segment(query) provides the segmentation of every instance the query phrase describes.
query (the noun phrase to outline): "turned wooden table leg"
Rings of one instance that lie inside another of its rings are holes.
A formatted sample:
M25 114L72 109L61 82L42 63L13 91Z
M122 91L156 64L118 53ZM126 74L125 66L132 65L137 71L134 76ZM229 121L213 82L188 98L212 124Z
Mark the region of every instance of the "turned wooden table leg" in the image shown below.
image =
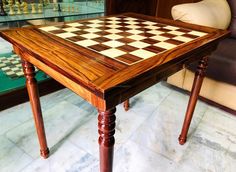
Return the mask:
M123 105L126 112L127 111L128 111L130 106L129 101L129 99L125 100L127 101L124 101Z
M207 56L203 58L200 61L196 71L194 80L193 84L189 101L183 125L181 133L179 137L179 143L182 145L186 142L187 138L187 136L190 125L194 111L198 97L202 84L206 71L208 62L208 58Z
M114 136L115 132L115 127L116 115L115 117L116 108L105 111L99 111L98 121L98 125L99 141L98 139L99 144L100 154L100 172L112 172L113 162L113 156L115 140Z
M26 61L23 60L22 63L24 74L26 78L26 84L30 101L33 113L35 125L38 137L40 146L40 154L43 158L47 158L49 155L49 150L47 146L46 135L45 136L44 124L41 109L38 90L37 83L37 82L35 78L35 70L34 66L30 63Z

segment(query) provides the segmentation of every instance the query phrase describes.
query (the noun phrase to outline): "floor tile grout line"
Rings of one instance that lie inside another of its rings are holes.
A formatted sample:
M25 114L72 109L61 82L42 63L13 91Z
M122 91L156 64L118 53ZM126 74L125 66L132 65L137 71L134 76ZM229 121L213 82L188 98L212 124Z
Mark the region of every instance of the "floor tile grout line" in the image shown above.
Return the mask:
M137 127L135 131L137 131L141 126L142 128L142 126L149 118L151 116L155 113L157 109L162 103L162 102L166 100L167 98L173 91L171 89L170 93L169 93L164 97L162 101L160 101L160 102L150 115L148 115L144 121ZM133 134L129 134L131 135L125 140L123 144L124 144L129 140L141 146L143 146L141 144L137 143L131 139L135 133L131 133ZM144 147L147 149L157 154L159 153L155 152L147 147ZM117 148L117 151L123 147L121 145L118 150ZM168 157L167 159L169 159Z
M69 142L77 148L85 152L96 159L98 161L100 160L98 159L97 159L98 158L89 152L86 151L88 150L86 150L73 142L69 139L68 142ZM99 146L98 142L97 145L98 146Z
M172 93L172 89L170 92L171 93L169 93L160 101L156 107L145 119L136 129L135 131L137 131L149 118L151 116L155 113L158 108L162 103L162 102L166 100L166 98ZM132 137L134 133L132 133L127 139L127 140L131 138ZM132 111L135 113L136 113L134 110ZM131 109L129 110L132 110L132 106Z

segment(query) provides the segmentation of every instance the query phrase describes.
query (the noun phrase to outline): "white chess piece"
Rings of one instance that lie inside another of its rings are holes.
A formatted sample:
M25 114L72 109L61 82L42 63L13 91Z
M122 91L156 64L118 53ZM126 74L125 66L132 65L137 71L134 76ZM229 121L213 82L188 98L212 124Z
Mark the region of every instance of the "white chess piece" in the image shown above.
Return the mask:
M42 3L39 3L38 6L38 13L42 13L43 12L42 9L43 6Z
M9 15L14 15L15 14L14 9L13 0L9 0Z
M31 13L34 14L36 13L35 4L33 3L31 3Z
M18 15L22 14L21 9L21 4L18 2L16 2L17 10L17 15Z
M28 14L29 13L28 10L28 4L25 2L22 3L23 8L23 12L24 14Z
M6 10L6 1L4 0L2 0L4 10L5 8Z

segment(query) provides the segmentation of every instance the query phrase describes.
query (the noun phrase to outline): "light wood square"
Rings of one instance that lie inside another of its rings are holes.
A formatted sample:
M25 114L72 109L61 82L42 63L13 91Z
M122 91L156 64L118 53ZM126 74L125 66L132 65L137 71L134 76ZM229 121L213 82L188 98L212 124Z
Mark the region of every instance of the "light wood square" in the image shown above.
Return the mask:
M147 21L146 21L141 24L150 25L154 25L158 23Z
M193 40L194 40L194 39L187 37L182 36L179 36L175 37L172 39L184 42L189 42Z
M85 29L84 31L93 33L94 32L98 32L102 30L94 28L88 28L90 29Z
M74 23L65 24L68 26L75 27L83 26L83 24L76 22Z
M68 32L64 33L56 34L56 36L60 37L65 39L66 38L77 36L76 34Z
M133 34L139 34L144 32L139 30L133 29L131 30L127 30L126 32Z
M124 43L114 40L110 41L108 41L103 43L101 43L110 47L114 47L112 48L118 47L124 45Z
M91 20L88 22L95 23L103 23L103 21L96 19L95 20Z
M69 32L73 32L81 30L75 27L70 27L69 28L65 28L62 30Z
M208 34L203 32L197 31L192 31L187 34L189 34L197 36L201 36L199 37L204 36Z
M155 56L156 54L152 52L146 50L140 49L135 51L134 51L129 54L131 54L141 58L145 59Z
M84 40L75 42L77 44L81 46L86 47L98 44L98 42L91 40Z
M58 30L60 29L54 26L49 26L40 28L42 30L47 32L57 30Z
M138 48L144 48L150 46L150 44L143 42L138 41L130 43L128 45Z
M139 35L132 35L127 37L130 39L136 40L139 41L137 40L142 40L146 38L146 37Z
M150 30L152 31L147 31L147 33L154 34L155 35L159 35L164 33L166 33L161 31L155 30Z
M125 54L126 54L126 52L113 48L111 49L106 50L99 52L102 54L111 58L113 58L121 56Z
M144 28L154 30L159 29L161 27L150 25L146 26L144 26Z
M123 31L116 29L109 29L107 30L105 31L107 32L112 33L116 34L114 33L119 33Z
M160 42L153 45L167 50L168 50L176 47L177 45L172 44L165 42Z
M136 29L141 28L141 26L135 25L129 25L125 27L131 29Z
M178 31L172 31L168 32L169 34L178 35L179 36L185 34L185 33Z
M88 39L92 39L100 37L99 35L93 33L89 33L87 34L83 34L79 36L81 36Z
M123 38L124 37L116 34L108 34L110 35L106 35L103 37L114 40Z
M179 27L171 26L164 26L166 27L162 27L169 30L174 30L172 31L179 29Z
M130 17L127 17L123 19L126 20L133 21L138 20L138 19Z
M169 38L163 36L157 35L158 36L149 37L152 39L160 41L165 41L169 39Z
M95 24L90 24L86 25L89 27L93 27L94 28L103 26L104 25L97 23L93 23Z

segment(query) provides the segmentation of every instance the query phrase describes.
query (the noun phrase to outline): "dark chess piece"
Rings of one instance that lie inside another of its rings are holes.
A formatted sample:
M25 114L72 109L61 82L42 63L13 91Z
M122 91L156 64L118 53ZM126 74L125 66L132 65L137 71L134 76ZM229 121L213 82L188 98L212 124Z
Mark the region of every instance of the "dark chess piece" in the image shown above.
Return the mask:
M3 4L2 0L0 0L0 16L6 16L8 14L4 11Z
M58 2L58 11L61 12L62 11L61 8L60 4Z

